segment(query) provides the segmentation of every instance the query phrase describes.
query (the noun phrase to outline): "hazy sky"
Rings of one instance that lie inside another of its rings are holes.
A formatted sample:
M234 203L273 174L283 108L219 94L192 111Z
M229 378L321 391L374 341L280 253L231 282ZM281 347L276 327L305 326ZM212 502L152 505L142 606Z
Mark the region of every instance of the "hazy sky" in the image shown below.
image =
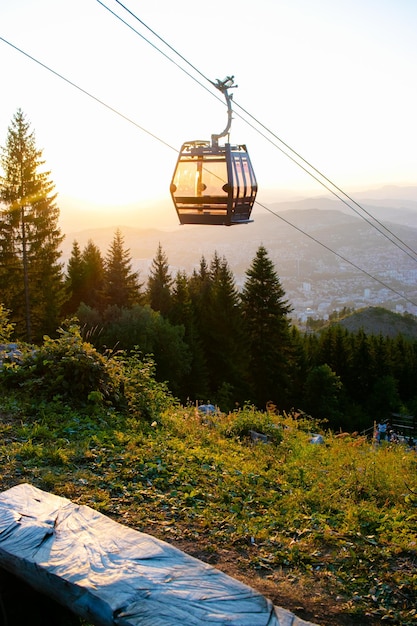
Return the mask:
M349 194L357 189L393 184L416 185L417 105L417 0L214 0L204 3L193 0L125 0L124 4L198 70L213 81L232 73L236 80L235 101ZM60 198L109 205L109 211L124 203L145 203L156 196L170 203L169 185L178 150L184 140L208 139L226 126L226 111L221 94L113 0L102 1L200 81L206 90L111 14L96 0L0 0L0 35L158 137L173 150L0 41L1 92L0 105L0 145L4 145L10 120L20 106L31 124ZM258 180L260 200L270 199L269 189L298 192L323 189L238 116L240 109L236 106L230 142L247 144Z

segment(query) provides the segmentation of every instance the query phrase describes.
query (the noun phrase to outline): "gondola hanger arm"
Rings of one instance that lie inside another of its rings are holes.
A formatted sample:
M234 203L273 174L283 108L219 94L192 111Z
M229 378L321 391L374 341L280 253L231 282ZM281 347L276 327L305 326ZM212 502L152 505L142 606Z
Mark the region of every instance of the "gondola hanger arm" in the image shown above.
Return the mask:
M226 127L221 133L217 134L212 134L211 139L213 147L217 147L219 139L226 136L229 132L231 127L232 119L232 94L228 94L228 90L232 88L237 88L237 85L234 85L234 76L228 76L222 81L218 79L212 84L223 93L226 99L227 109L228 118Z

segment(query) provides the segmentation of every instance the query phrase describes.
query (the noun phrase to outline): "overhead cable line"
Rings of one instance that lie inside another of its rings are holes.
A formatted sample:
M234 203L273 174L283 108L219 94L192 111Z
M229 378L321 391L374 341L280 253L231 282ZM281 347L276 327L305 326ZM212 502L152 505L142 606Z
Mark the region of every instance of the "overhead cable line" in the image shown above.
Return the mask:
M75 83L47 65L4 38L0 34L0 41L2 41L23 55L68 84L122 118L170 149L177 153L177 150L167 142L143 127L136 122L85 89ZM325 249L338 257L373 280L380 284L406 301L416 307L417 303L413 301L405 295L394 289L356 264L340 254L313 236L276 213L261 203L257 202L257 204L273 215L301 233Z
M394 289L380 279L374 276L359 266L331 248L313 236L280 215L264 205L258 202L257 203L276 217L280 219L319 245L356 269L360 271L392 292L404 299L409 303L415 306L417 304L402 293Z
M135 14L129 9L119 0L114 1L120 6L139 22L167 47L171 50L188 65L198 74L208 82L214 83L197 68L159 35L144 22ZM115 15L117 15L101 2L101 0L96 0ZM161 52L159 49L154 46L157 50Z
M95 96L86 90L65 77L61 74L37 59L25 51L4 38L0 35L0 40L39 65L48 71L97 102L130 123L137 127L137 128L174 151L178 150L169 144L150 131L139 125L133 120L99 98Z
M208 89L203 83L199 81L183 67L168 55L125 20L118 14L100 0L96 0L99 4L152 47L193 80L197 82L201 87L207 91L213 96L217 98L223 105L223 99L218 96ZM201 75L202 77L213 85L216 84L211 81L174 49L141 20L126 7L122 3L115 0L116 2L139 22L145 26L150 32L160 40L195 71Z
M408 249L413 255L417 255L417 252L394 233L348 194L335 184L329 178L292 148L272 131L235 101L234 104L238 106L242 111L263 128L271 135L275 138L322 178L328 183L373 220L377 224L396 239L401 245L400 247L395 241L391 239L382 231L378 228L370 221L360 214L358 210L353 207L311 173L294 160L299 166L338 198L347 206L352 209L355 213L387 238L415 261L415 257L410 255L402 246ZM289 155L284 152L287 156Z
M257 124L289 150L306 165L304 166L261 132L251 123L235 111L240 118L298 166L360 217L414 261L417 262L417 252L362 206L333 182L318 169L305 159L301 155L238 103L234 99L234 104ZM170 50L210 84L216 86L209 78L165 40L119 0L113 0L141 24ZM213 96L221 100L197 79L157 46L151 42L115 12L100 0L96 0L98 3L154 48L168 60L185 73ZM366 215L372 219L370 221L348 202L351 202ZM316 172L317 176L312 173L307 167ZM318 176L319 176L329 184L326 185ZM376 223L383 229L377 228ZM343 199L339 194L344 195ZM392 239L387 233L393 237Z

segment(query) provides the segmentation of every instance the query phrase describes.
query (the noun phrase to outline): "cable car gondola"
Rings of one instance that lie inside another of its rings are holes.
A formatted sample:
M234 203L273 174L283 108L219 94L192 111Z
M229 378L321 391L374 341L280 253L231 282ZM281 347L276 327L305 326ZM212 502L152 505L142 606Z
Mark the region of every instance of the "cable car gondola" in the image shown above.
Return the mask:
M251 222L250 218L257 191L256 179L247 150L245 145L219 145L218 140L229 133L232 118L231 97L227 90L233 86L233 77L228 77L223 81L219 81L214 85L225 94L228 110L228 122L224 131L218 135L212 135L211 141L189 141L182 145L169 189L181 224L233 225Z

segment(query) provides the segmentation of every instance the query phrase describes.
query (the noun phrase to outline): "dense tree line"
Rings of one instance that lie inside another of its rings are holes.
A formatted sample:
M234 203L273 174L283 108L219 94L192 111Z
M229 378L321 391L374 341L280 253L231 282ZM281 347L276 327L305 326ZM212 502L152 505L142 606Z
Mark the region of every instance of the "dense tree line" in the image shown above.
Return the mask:
M102 350L140 350L144 355L153 354L157 379L167 382L173 393L184 402L215 402L225 411L250 402L263 410L274 405L280 410L300 409L317 418L327 419L330 427L352 429L367 426L371 420L387 417L394 411L416 412L417 342L349 332L336 324L303 334L290 322L291 309L278 275L266 249L261 245L247 270L243 287L239 292L227 260L215 253L210 261L202 257L198 267L188 276L183 270L172 276L166 254L159 244L146 281L140 282L138 273L133 270L130 252L125 247L123 234L117 229L105 257L91 239L82 250L75 240L66 270L60 262L61 234L57 225L59 213L48 173L38 172L43 162L23 113L19 110L13 119L2 156L0 231L0 313L7 336L36 343L46 334L53 336L64 319L76 317L89 341Z
M264 247L260 246L251 267L242 293L238 292L233 274L226 260L215 253L209 264L203 256L198 269L188 276L182 270L174 277L170 276L168 260L160 245L152 262L146 285L141 291L136 282L136 298L135 303L108 301L106 280L103 285L101 304L97 305L95 290L91 288L86 295L82 278L91 274L87 268L86 248L81 254L76 244L68 264L71 284L79 285L79 297L71 299L73 310L90 339L102 348L131 350L138 345L142 351L151 353L155 356L158 377L168 381L173 392L183 400L201 400L215 402L228 409L234 408L235 403L251 402L264 407L268 401L289 408L293 402L290 378L294 360L289 317L290 309L279 279ZM118 276L117 283L121 289L132 272L126 271ZM105 276L113 255L107 254L107 262L102 261ZM120 233L116 233L115 238L120 240ZM73 272L77 266L78 275Z
M300 409L317 418L326 419L332 428L360 429L370 425L374 419L389 418L392 412L415 412L417 401L414 382L417 374L417 342L407 341L400 335L394 339L380 335L368 335L362 331L351 333L337 323L321 328L320 332L301 333L290 321L291 310L278 276L265 248L260 246L247 272L242 291L237 290L234 278L226 259L215 253L209 262L202 256L198 269L189 276L181 270L174 278L170 275L168 259L159 245L146 284L135 305L129 308L113 305L100 311L81 303L76 315L94 342L102 348L131 350L135 345L155 356L158 378L168 381L172 391L183 401L209 401L217 403L226 411L250 401L261 409L275 404L280 410Z

